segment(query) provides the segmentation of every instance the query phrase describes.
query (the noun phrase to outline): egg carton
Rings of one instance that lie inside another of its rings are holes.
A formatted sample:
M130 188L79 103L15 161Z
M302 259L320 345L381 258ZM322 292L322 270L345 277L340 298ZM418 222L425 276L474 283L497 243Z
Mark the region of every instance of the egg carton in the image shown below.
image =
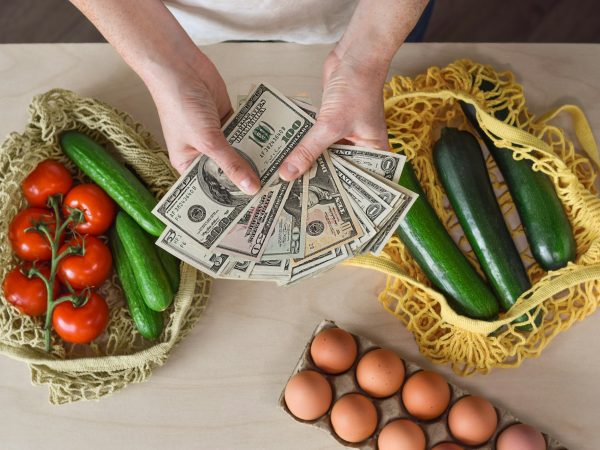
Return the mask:
M451 390L451 399L448 407L444 413L436 419L429 421L418 420L409 414L402 403L401 390L397 393L388 398L380 399L369 396L359 387L355 377L356 366L361 357L367 352L381 347L364 337L351 333L357 342L358 354L353 366L347 371L338 375L327 374L315 365L310 355L310 347L313 339L320 331L337 326L334 322L325 319L317 326L307 344L290 378L299 372L305 370L313 370L322 374L329 382L332 388L333 396L332 403L327 413L318 419L311 421L300 420L292 414L287 407L284 399L285 385L279 400L280 406L295 420L323 430L330 434L341 444L347 447L363 450L377 450L377 437L383 426L392 420L402 418L409 419L420 425L425 433L428 449L442 442L454 442L467 449L488 450L494 450L496 440L501 431L509 426L519 422L517 418L508 411L495 407L498 417L498 425L493 435L486 444L478 446L466 446L453 438L447 426L447 418L449 409L456 401L465 396L470 395L467 391L449 382ZM378 412L378 422L377 429L370 438L359 443L351 443L343 440L334 432L330 419L331 408L336 401L344 395L353 392L363 394L372 401ZM565 446L547 434L543 434L546 441L548 450L568 450ZM422 368L416 364L403 359L405 367L405 379Z

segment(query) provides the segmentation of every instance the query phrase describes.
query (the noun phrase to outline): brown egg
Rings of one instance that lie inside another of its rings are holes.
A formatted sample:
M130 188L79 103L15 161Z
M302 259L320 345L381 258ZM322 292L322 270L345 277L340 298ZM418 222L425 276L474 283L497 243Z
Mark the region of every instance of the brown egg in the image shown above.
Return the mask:
M387 424L381 431L377 440L378 450L425 450L426 446L426 439L423 430L415 423L407 419L398 419Z
M329 328L319 333L313 340L310 350L311 357L316 365L325 372L331 374L337 374L347 371L353 364L357 355L357 345L353 336L346 331L339 328Z
M348 442L355 443L363 441L372 435L376 429L378 420L376 408L370 400L363 395L356 393L353 393L342 396L333 406L330 416L332 426L336 434L342 439Z
M448 424L450 431L455 438L467 445L479 445L488 441L493 434L497 426L498 420L497 414L493 406L489 401L477 396L469 396L459 399L451 408L448 417Z
M285 403L292 414L296 417L302 420L314 420L322 416L327 412L332 401L332 390L330 385L323 375L311 370L296 373L287 383L284 394Z
M525 424L515 424L504 430L499 436L496 443L496 450L546 450L547 446L543 436L537 429Z
M450 401L451 391L449 385L442 376L436 373L428 371L418 371L407 379L402 390L402 400L408 412L415 417L422 420L431 420L440 416L446 409Z
M404 364L401 358L389 349L376 349L365 354L360 360L356 369L356 378L359 385L366 393L374 397L381 398L390 396L397 392L400 388L404 379L405 371Z
M433 450L464 450L464 448L454 443L453 443L446 442L435 445L432 449Z

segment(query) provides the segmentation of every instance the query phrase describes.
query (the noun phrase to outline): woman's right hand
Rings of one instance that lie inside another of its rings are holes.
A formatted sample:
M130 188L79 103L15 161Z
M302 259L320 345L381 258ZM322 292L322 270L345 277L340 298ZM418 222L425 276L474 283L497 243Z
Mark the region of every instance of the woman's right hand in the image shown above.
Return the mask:
M171 161L176 170L183 173L197 156L204 154L213 159L236 186L249 195L255 194L261 188L258 176L243 158L229 145L221 131L221 124L232 111L225 85L215 66L196 46L161 0L145 0L141 2L125 2L121 0L71 0L96 26L146 84L157 107Z
M188 60L183 68L176 70L161 71L147 83L157 107L171 162L174 168L182 174L200 154L205 154L215 161L228 178L245 193L251 195L256 193L260 187L258 176L241 156L227 142L221 130L222 124L233 112L225 84L213 63L198 50L197 60L192 63Z

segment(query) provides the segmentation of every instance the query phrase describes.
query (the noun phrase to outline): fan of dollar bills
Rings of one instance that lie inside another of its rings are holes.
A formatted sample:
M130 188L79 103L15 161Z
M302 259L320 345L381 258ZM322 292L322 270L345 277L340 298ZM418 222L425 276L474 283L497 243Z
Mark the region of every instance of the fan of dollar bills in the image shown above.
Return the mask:
M322 273L348 257L367 252L379 254L412 205L418 195L398 185L405 160L404 156L385 151L349 145L333 145L320 156L309 172L293 182L282 181L278 176L278 168L315 122L316 110L308 103L297 98L288 98L266 83L260 83L243 101L237 111L223 127L225 137L256 171L263 187L255 196L247 196L229 180L212 159L203 155L196 159L152 211L167 227L155 243L171 254L213 277L234 279L275 281L282 286Z

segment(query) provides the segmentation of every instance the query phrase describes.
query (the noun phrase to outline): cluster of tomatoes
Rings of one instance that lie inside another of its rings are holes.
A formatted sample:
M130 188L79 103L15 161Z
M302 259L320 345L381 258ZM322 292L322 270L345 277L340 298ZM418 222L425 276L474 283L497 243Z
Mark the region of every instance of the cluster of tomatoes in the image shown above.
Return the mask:
M9 238L14 254L24 262L7 274L3 282L4 298L24 314L31 316L45 316L46 346L49 350L51 327L65 342L88 343L100 335L108 325L109 309L105 299L95 291L110 275L112 267L112 255L104 239L99 237L108 230L115 218L116 206L112 199L97 185L89 183L73 185L73 179L67 168L55 160L44 160L23 181L21 187L29 206L18 213L9 225Z

